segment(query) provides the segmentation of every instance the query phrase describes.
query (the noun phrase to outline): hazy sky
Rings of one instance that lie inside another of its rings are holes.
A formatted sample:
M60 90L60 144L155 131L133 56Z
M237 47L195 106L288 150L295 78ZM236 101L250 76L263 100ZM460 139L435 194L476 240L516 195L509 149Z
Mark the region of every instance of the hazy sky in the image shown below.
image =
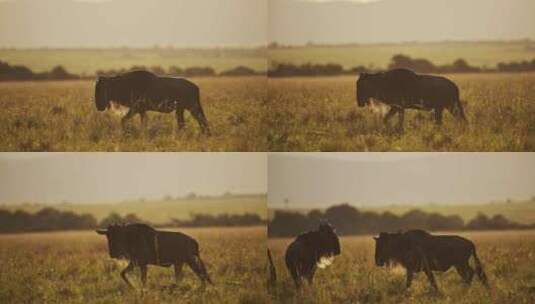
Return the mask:
M0 47L107 47L116 46L143 47L157 45L171 45L181 47L250 46L265 45L269 40L285 44L303 44L308 42L329 43L345 43L350 42L367 43L376 42L516 39L535 38L535 1L530 0L295 0L87 0L0 0Z
M270 154L268 161L268 201L271 207L282 207L286 198L290 207L299 208L322 207L345 202L366 206L398 204L455 203L485 203L496 200L515 199L528 199L535 195L535 153L330 153L298 154Z
M269 0L270 11L269 18L269 40L284 44L303 44L308 42L329 43L342 43L355 42L362 43L418 41L470 40L505 40L535 38L535 1L531 0L400 0L358 1L328 0L321 1L311 0Z
M158 45L173 45L181 47L245 46L265 45L267 40L267 0L115 0L93 1L57 0L0 0L0 47L39 47L43 46L60 47L96 47L125 46L138 47Z
M182 196L191 192L207 195L219 195L226 192L241 193L267 193L266 154L260 153L0 153L0 203L34 202L45 203L56 203L64 201L88 203L95 202L115 202L130 199L149 198L161 198L167 195Z

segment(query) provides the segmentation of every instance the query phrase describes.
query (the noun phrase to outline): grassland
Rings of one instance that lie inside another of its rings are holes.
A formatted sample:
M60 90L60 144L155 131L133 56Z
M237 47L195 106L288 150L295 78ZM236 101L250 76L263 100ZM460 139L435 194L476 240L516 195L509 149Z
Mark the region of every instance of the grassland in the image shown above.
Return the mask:
M357 109L355 93L356 76L338 77L269 79L268 84L269 113L262 121L269 126L268 142L270 151L531 151L535 150L535 74L468 74L446 75L459 85L469 124L464 126L453 119L449 113L445 113L445 123L441 128L435 126L430 113L411 110L405 116L405 130L402 134L394 127L397 122L397 116L391 122L391 127L384 126L380 115L373 113L368 109Z
M66 68L69 72L79 74L94 75L97 70L103 70L127 68L134 66L144 66L148 67L157 66L167 69L172 66L183 68L198 66L205 67L211 67L217 72L241 66L246 66L257 71L265 71L267 67L266 50L262 48L254 49L219 49L215 48L209 49L146 48L144 49L128 48L110 49L0 49L0 60L13 64L19 64L24 65L36 72L50 71L54 66L61 65Z
M96 110L94 103L94 83L90 81L38 82L10 82L0 83L0 119L4 124L0 134L0 150L5 151L189 151L266 151L265 135L266 131L262 129L261 121L267 96L266 89L266 77L255 77L191 79L201 87L201 102L208 119L213 135L209 137L202 135L196 122L190 115L186 113L186 129L176 133L177 124L174 114L149 113L148 129L142 131L138 116L131 120L126 129L121 128L120 117L110 112L101 113Z
M270 62L301 64L310 63L324 64L329 63L337 63L348 69L360 65L372 68L386 68L393 55L402 54L417 58L425 58L438 65L449 64L459 58L465 59L472 65L482 67L495 67L497 63L502 62L530 60L535 58L535 46L533 42L527 41L514 41L512 42L448 42L426 43L394 43L351 45L313 45L293 47L270 48L268 51Z
M410 290L405 292L405 272L399 268L379 268L374 265L374 243L370 236L341 238L342 253L329 268L317 271L313 286L306 285L301 292L296 292L292 282L284 265L284 250L292 239L269 239L269 246L273 253L279 280L273 292L273 303L424 303L532 303L535 299L535 268L532 267L535 262L535 231L511 232L494 232L462 233L461 235L474 241L492 287L489 293L476 278L470 288L464 287L455 269L444 273L434 273L442 294L436 295L430 292L429 284L423 274L417 274Z
M0 209L4 209L12 211L18 210L22 210L30 213L34 213L46 207L51 207L60 211L70 211L79 214L88 213L94 216L97 220L101 220L112 212L115 212L123 216L130 213L134 213L144 220L156 223L167 223L172 218L184 220L189 218L191 214L208 214L215 215L223 213L234 214L239 214L250 213L257 214L263 218L266 218L266 199L264 195L251 195L249 196L240 196L225 198L221 197L215 198L173 199L150 201L128 201L116 203L62 203L49 205L41 204L12 204L0 205Z
M243 228L235 229L185 229L181 230L197 239L200 245L201 255L215 284L201 291L199 282L192 271L185 267L182 281L174 288L174 275L171 268L149 267L147 285L142 293L138 272L132 272L129 276L138 289L130 290L120 277L119 273L125 267L126 263L109 258L106 240L92 231L5 235L0 236L0 259L2 263L2 271L0 275L0 303L267 303L265 288L265 247L266 237L264 228Z

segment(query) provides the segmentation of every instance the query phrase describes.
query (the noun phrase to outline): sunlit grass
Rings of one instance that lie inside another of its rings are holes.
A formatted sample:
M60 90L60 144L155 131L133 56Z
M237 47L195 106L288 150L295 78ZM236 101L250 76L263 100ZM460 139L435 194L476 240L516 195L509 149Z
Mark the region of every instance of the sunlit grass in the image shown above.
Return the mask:
M531 231L460 233L475 242L478 254L491 283L492 289L489 293L475 277L470 289L465 287L454 269L444 273L435 272L435 276L442 294L438 295L431 293L429 284L424 274L417 274L410 290L405 292L405 273L400 269L387 269L374 266L374 242L370 236L354 237L343 237L341 241L342 255L336 258L333 264L325 270L318 270L312 286L306 284L302 291L297 292L284 264L284 252L291 239L270 239L269 245L274 257L279 279L272 296L275 303L410 303L532 303L535 296L535 270L532 266L535 262L535 233Z
M265 151L266 145L260 123L263 114L266 95L266 77L239 77L237 78L212 78L192 79L201 88L201 103L208 118L213 135L209 137L201 134L197 123L190 115L186 113L186 129L176 133L176 115L149 112L148 128L143 133L138 116L134 117L123 131L121 127L120 117L109 112L102 113L97 111L93 102L94 90L94 83L90 81L46 82L14 82L0 83L0 119L5 124L0 131L0 150L7 151L201 151Z
M2 270L0 276L0 303L263 303L267 302L265 288L265 228L218 228L216 229L181 229L199 241L201 256L215 284L200 291L200 283L193 272L185 266L182 280L177 287L171 287L175 282L172 268L149 266L147 285L143 292L141 289L138 270L128 275L138 289L130 290L120 277L120 272L127 264L110 258L105 239L94 232L71 232L0 235L0 259L2 263Z
M268 49L270 62L277 62L297 64L314 63L324 64L329 63L337 63L348 69L358 66L365 66L371 68L386 68L394 55L403 54L415 58L425 58L438 65L450 64L460 58L467 60L471 65L481 67L495 67L499 62L522 61L526 60L531 61L535 56L532 49L532 42L524 41L517 41L513 42L447 42L425 43L395 43L327 46L311 45L300 47Z
M287 150L294 151L533 151L535 147L535 74L482 74L466 75L459 74L447 76L459 85L469 124L465 126L455 121L449 113L445 113L445 124L441 127L436 127L429 112L409 110L405 118L405 131L402 135L395 127L397 117L393 117L390 128L384 125L380 116L367 109L357 108L355 88L356 76L334 77L271 79L268 81L269 93L269 112L264 121L268 126L268 146L270 150L279 151Z

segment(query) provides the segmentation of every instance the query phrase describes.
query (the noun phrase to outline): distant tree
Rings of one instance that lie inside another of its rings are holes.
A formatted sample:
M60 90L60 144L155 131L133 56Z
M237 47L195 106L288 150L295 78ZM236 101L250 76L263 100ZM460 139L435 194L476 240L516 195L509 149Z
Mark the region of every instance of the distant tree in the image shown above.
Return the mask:
M255 75L256 73L253 69L246 67L242 66L238 66L238 67L228 70L223 71L218 75L225 76L248 76Z
M127 223L142 223L145 222L136 215L137 214L130 213L123 217L122 222Z
M393 56L390 63L388 67L390 69L405 68L410 69L417 72L426 73L430 73L437 72L437 68L434 64L429 61L425 59L413 59L407 55L398 54Z
M99 226L104 228L110 226L108 225L123 223L123 219L118 213L114 212L112 212L106 217L100 221Z
M187 199L188 199L192 200L197 198L197 194L194 192L190 192L184 197Z
M154 66L150 68L150 71L155 74L161 76L165 75L166 73L164 69L159 66Z
M179 67L175 66L171 66L168 70L168 74L172 75L173 76L180 76L184 74L184 70Z
M184 70L184 76L191 77L193 77L214 76L215 74L215 70L210 67L189 67Z

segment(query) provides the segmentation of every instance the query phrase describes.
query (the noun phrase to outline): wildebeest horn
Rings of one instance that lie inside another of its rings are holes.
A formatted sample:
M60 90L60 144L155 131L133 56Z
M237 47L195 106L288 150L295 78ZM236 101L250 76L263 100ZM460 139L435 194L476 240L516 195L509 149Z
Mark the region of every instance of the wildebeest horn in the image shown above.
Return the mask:
M106 234L107 233L107 229L98 229L95 231L99 234Z

